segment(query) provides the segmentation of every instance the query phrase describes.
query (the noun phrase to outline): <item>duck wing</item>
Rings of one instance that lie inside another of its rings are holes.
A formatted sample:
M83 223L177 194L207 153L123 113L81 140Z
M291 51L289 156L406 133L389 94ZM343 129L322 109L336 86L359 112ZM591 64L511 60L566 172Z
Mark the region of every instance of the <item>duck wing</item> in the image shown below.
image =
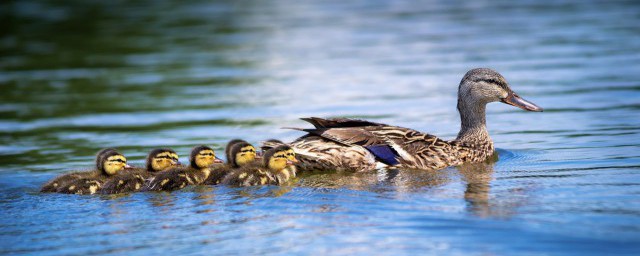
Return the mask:
M307 118L302 118L300 119L310 123L315 126L313 127L320 128L328 128L351 127L374 126L383 126L384 124L377 123L364 120L344 118L332 118L328 119L316 117L309 117Z
M348 146L362 146L368 150L380 161L389 165L395 165L399 164L411 168L432 168L431 165L443 161L448 154L450 146L447 142L429 134L424 133L411 129L360 120L344 119L332 119L310 118L315 126L321 128L311 129L299 129L308 133Z

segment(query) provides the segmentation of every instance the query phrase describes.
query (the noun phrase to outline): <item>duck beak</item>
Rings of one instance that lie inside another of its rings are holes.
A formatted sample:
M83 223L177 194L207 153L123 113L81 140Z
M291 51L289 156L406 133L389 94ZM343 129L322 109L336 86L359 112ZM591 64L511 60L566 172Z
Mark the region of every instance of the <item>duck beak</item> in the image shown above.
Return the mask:
M294 162L290 160L287 160L286 164L289 165L294 165Z
M176 161L172 163L177 166L182 166L182 163L180 161Z
M519 108L529 111L538 112L542 112L543 108L540 107L533 103L526 100L522 98L514 92L510 91L507 97L501 100L503 103L518 107Z
M133 168L131 165L127 164L125 164L124 168L127 169Z
M214 163L223 163L223 160L219 158L216 157L214 160Z

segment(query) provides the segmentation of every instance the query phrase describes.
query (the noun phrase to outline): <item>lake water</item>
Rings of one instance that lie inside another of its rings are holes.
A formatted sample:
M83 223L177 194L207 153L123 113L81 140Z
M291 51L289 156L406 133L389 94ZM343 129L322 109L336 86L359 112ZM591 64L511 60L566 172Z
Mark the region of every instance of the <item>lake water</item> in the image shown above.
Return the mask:
M24 1L1 2L0 63L0 214L0 254L228 254L452 254L469 255L564 254L640 254L640 4L635 1L339 1L311 3L304 1L135 1ZM270 137L290 141L303 134L279 127L309 127L299 117L357 117L416 129L448 139L454 138L460 126L455 104L457 85L467 69L489 66L503 74L517 93L546 109L542 113L530 113L497 102L488 106L488 126L499 155L490 162L435 171L383 171L356 174L320 173L303 175L296 186L251 188L195 187L170 193L140 193L118 196L81 196L37 193L41 184L66 171L91 168L95 152L104 147L117 147L135 165L141 165L149 149L170 145L186 163L189 149L198 144L212 145L221 156L226 141L239 136L255 144Z

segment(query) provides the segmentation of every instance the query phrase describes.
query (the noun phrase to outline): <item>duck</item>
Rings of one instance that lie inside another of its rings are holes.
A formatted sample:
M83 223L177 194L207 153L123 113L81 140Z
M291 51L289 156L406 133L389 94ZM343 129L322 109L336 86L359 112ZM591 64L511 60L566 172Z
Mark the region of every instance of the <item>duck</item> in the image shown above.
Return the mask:
M222 160L216 157L213 149L204 145L200 145L191 150L189 167L175 167L160 172L147 182L145 189L147 191L169 191L181 189L189 185L198 185L203 183L208 177L211 172L211 166L216 163L222 163Z
M287 184L290 180L296 176L295 172L291 173L287 166L293 165L297 163L294 154L293 161L287 154L293 149L286 145L280 145L265 152L265 153L262 159L262 165L247 165L237 169L235 169L224 177L222 184L233 186L242 187L264 185L282 185Z
M147 180L153 177L161 171L180 165L178 154L174 150L167 148L158 148L150 151L146 159L146 168L130 168L108 179L100 189L100 194L116 194L140 191L144 186Z
M532 112L542 112L543 108L521 97L511 89L505 78L497 72L488 68L475 68L466 73L459 84L457 108L460 116L461 127L456 138L448 141L413 129L362 120L345 118L328 118L310 117L301 119L315 126L311 129L292 128L307 133L290 143L300 160L297 166L300 171L365 171L382 168L437 170L466 163L481 162L494 154L495 148L486 126L486 104L494 102L500 102Z
M97 193L106 180L121 172L127 168L130 168L124 155L120 153L116 150L111 148L107 148L98 152L96 156L96 166L95 170L82 172L76 172L64 175L53 180L44 185L41 191L44 192L54 192L68 194L75 194L84 195Z
M203 184L210 185L215 185L220 184L225 176L233 170L241 167L258 163L256 148L245 140L235 139L228 142L225 151L227 159L227 164L216 164L212 166L211 174Z

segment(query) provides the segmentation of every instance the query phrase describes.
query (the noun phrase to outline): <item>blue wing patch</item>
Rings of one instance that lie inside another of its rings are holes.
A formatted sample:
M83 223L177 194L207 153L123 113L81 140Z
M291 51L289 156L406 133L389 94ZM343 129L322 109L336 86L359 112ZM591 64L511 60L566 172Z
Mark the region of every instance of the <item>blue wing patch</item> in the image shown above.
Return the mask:
M397 154L390 146L386 145L372 145L370 146L365 146L365 148L369 150L378 160L388 165L396 165L400 163L396 159Z

